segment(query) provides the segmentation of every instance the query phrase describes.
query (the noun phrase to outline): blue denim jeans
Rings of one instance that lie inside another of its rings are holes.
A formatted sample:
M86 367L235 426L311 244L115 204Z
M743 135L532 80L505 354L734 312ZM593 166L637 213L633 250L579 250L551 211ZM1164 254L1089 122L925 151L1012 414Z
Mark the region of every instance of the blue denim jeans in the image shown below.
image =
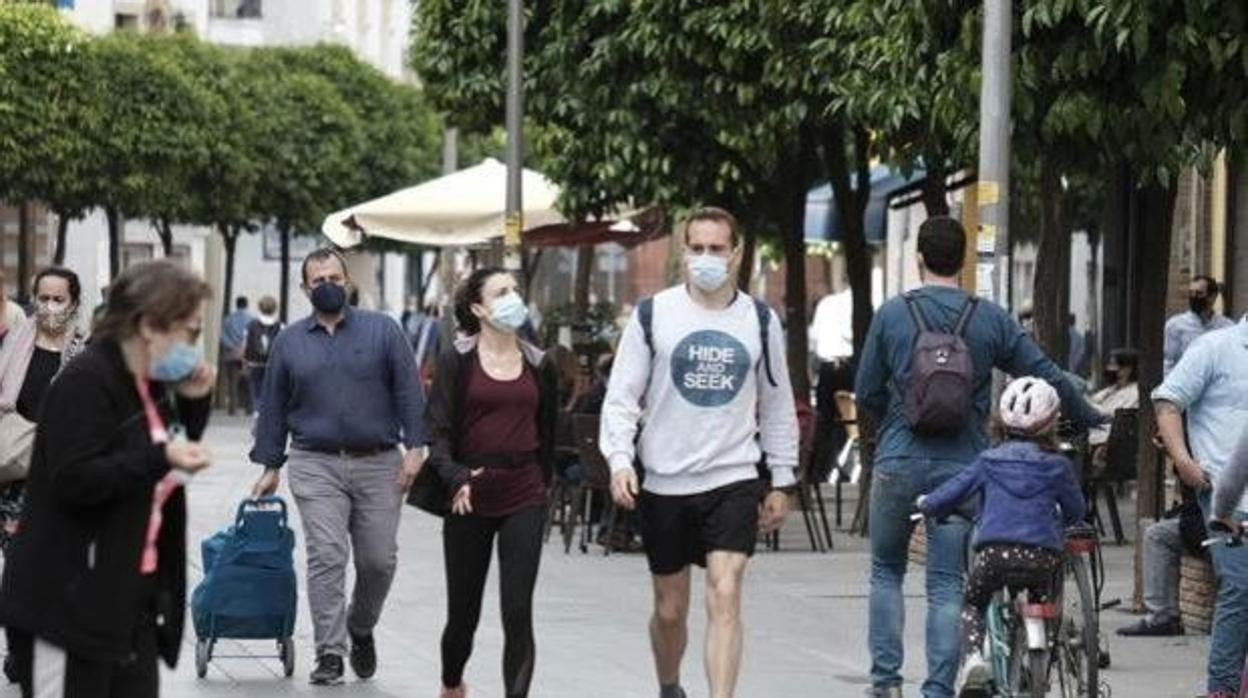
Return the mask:
M1236 696L1239 689L1248 647L1248 547L1229 547L1218 545L1210 548L1218 587L1212 627L1207 675L1207 690L1211 693L1218 691L1227 691ZM1211 511L1210 491L1204 491L1197 497L1206 521ZM1243 513L1237 513L1236 518L1241 521L1246 518Z
M902 675L905 611L902 585L906 571L908 543L914 525L910 518L916 497L931 491L961 470L966 464L925 459L895 459L876 463L872 476L869 522L872 559L870 577L869 622L869 645L872 656L871 680L875 689L902 685ZM926 650L928 677L921 688L924 698L952 698L960 654L962 591L965 558L971 525L962 519L951 518L944 522L929 521L927 528L926 592L927 597Z

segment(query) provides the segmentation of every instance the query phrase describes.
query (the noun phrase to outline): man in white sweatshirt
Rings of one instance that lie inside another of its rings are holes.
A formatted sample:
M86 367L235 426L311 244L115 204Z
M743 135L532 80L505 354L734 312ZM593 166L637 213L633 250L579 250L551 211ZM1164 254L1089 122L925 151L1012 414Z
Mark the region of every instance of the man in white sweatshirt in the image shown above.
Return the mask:
M705 664L712 698L730 698L734 693L742 653L741 582L759 532L772 532L782 524L789 510L788 490L796 485L794 470L798 461L798 428L780 321L768 307L734 288L742 256L738 223L728 211L707 207L694 213L684 225L686 284L667 290L640 304L626 326L617 353L603 409L600 445L612 468L612 493L617 504L629 510L639 506L643 541L653 579L655 602L650 631L661 698L684 698L679 669L686 645L691 563L706 567L708 622ZM640 485L635 459L645 473Z

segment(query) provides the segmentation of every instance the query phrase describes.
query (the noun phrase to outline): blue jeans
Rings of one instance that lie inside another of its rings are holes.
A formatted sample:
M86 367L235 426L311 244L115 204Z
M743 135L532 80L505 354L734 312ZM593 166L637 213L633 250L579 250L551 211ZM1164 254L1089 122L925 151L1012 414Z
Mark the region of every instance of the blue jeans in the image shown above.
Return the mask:
M1248 648L1248 547L1231 548L1221 545L1210 547L1218 587L1212 627L1207 675L1207 690L1211 693L1217 691L1228 691L1232 694L1237 694ZM1197 496L1204 518L1208 520L1211 509L1211 492L1205 491ZM1243 513L1236 513L1236 519L1242 521L1246 518Z
M904 656L903 638L905 613L902 585L906 570L909 537L914 525L910 518L916 497L931 491L964 468L966 464L924 459L895 459L876 463L872 476L869 522L872 559L870 577L869 622L869 645L872 656L871 679L875 688L898 686L902 683L901 668ZM929 521L927 527L926 591L927 595L926 646L928 677L921 688L925 698L952 698L960 654L962 587L970 523L954 517L941 523Z

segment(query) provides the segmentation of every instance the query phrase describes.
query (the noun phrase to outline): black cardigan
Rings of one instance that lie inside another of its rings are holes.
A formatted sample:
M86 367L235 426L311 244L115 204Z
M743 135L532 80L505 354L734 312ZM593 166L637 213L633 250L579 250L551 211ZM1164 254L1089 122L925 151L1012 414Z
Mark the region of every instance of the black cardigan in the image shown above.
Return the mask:
M159 652L169 666L175 666L181 641L185 603L186 502L180 487L163 506L163 522L158 542L159 567L154 577L144 578L138 571L156 483L169 469L162 446L152 444L141 402L117 342L102 339L92 344L57 376L48 389L37 428L23 517L9 552L0 593L0 624L23 630L88 660L119 661L131 654L137 622L150 622L156 625ZM207 425L211 400L176 398L177 413L190 438L197 441ZM167 422L173 417L174 401L161 384L152 383L152 391Z
M427 463L409 495L408 503L440 516L449 510L449 497L469 478L469 468L460 462L460 439L462 435L462 404L466 386L466 367L478 359L476 337L459 340L439 353L433 384L426 403L425 424L430 444ZM539 389L539 430L540 448L539 461L545 482L550 483L554 468L557 417L560 404L556 369L548 354L523 341L521 346L526 368L536 373Z

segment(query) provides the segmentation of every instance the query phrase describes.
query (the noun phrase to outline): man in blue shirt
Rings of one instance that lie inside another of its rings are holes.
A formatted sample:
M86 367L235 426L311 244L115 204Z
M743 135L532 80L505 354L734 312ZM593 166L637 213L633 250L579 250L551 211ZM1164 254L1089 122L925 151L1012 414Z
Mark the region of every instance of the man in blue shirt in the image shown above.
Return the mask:
M1214 306L1220 291L1220 286L1216 280L1206 275L1196 275L1189 285L1189 310L1175 315L1168 319L1165 326L1163 372L1167 376L1181 359L1188 347L1195 339L1208 332L1229 327L1234 324L1230 319L1216 312Z
M902 297L888 300L874 316L860 359L855 386L859 410L875 418L879 425L873 469L869 518L872 561L870 577L869 634L873 695L888 698L901 695L904 616L903 584L914 501L967 467L988 445L986 429L990 414L992 368L996 367L1014 375L1034 375L1051 383L1062 397L1064 413L1078 425L1089 426L1102 419L1082 398L1057 365L1042 353L1005 309L981 299L968 320L964 337L974 368L972 411L959 431L934 435L920 435L910 428L903 414L902 397L917 329ZM969 524L952 518L945 523L927 523L927 663L929 675L921 690L927 698L951 698L959 658L963 568ZM934 331L951 331L970 298L958 285L967 238L959 222L949 217L934 217L921 226L917 242L922 286L910 296Z
M234 415L243 392L240 388L240 384L243 379L243 356L246 340L247 329L254 318L248 309L249 303L245 296L239 296L235 302L235 310L227 315L223 321L220 343L221 353L222 374L227 386L228 412L230 416Z
M389 590L397 563L397 535L402 497L423 465L426 438L422 420L424 405L411 348L396 321L385 315L347 306L350 279L342 255L326 248L311 253L303 262L303 286L314 307L313 316L297 321L280 333L271 347L251 460L267 468L252 491L257 497L277 490L282 466L288 462L289 484L303 521L307 548L308 598L313 618L317 660L310 682L319 685L341 684L349 634L351 667L360 678L370 678L376 669L373 633ZM356 581L350 606L345 606L345 573L349 553L353 553Z
M1182 481L1197 491L1197 499L1206 520L1212 514L1210 482L1230 467L1236 442L1248 428L1248 321L1205 334L1195 339L1152 396L1155 405L1159 433ZM1213 619L1207 675L1208 698L1233 698L1239 695L1242 670L1248 650L1248 548L1217 546L1211 550L1218 587ZM1248 497L1238 504L1237 519L1248 517Z

